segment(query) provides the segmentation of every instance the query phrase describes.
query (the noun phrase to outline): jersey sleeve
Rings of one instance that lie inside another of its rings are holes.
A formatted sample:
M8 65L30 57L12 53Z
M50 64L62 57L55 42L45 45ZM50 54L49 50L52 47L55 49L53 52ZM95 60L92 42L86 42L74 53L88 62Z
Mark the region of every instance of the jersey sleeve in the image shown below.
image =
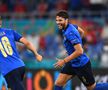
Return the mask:
M81 43L79 39L76 35L71 32L69 32L66 36L66 38L73 44L71 45L75 45Z
M22 35L21 35L14 30L13 31L14 39L15 41L19 41L22 37Z

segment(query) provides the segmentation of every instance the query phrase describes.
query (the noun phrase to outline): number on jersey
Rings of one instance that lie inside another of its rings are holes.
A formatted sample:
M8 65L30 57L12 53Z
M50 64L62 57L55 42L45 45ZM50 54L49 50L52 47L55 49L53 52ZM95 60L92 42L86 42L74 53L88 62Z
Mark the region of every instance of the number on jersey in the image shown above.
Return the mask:
M13 54L13 50L10 43L8 38L5 36L1 38L0 46L0 50L3 56L6 57L9 55L12 55Z

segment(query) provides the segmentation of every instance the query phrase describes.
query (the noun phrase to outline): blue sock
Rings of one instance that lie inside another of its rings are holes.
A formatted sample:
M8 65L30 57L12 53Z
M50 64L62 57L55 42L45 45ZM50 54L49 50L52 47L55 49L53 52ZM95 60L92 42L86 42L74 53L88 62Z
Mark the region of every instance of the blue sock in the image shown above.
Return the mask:
M98 83L100 84L96 84L96 86L94 90L108 90L108 83Z
M62 86L59 86L55 85L54 90L62 90Z

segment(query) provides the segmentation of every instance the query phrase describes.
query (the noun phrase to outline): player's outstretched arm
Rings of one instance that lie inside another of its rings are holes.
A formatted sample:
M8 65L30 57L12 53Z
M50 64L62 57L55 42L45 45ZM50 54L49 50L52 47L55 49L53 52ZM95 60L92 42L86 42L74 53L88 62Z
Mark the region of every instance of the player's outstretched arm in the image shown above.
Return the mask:
M54 64L55 68L61 67L66 63L76 58L82 54L83 54L83 49L81 45L82 44L78 44L74 45L75 50L72 54L68 56L64 59L63 60L61 59L57 59L58 61Z
M37 53L36 49L31 42L29 42L26 38L22 37L20 40L20 42L24 44L29 50L33 52L37 60L40 61L42 60L42 56L41 55Z
M80 27L78 25L78 30L82 38L84 35L84 30Z

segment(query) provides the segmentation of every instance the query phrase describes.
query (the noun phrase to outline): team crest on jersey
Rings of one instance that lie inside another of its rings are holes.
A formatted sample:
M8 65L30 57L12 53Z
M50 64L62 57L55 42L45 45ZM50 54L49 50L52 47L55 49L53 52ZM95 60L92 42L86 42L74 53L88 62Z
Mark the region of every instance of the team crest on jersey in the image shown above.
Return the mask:
M66 37L64 35L64 40L66 40Z

